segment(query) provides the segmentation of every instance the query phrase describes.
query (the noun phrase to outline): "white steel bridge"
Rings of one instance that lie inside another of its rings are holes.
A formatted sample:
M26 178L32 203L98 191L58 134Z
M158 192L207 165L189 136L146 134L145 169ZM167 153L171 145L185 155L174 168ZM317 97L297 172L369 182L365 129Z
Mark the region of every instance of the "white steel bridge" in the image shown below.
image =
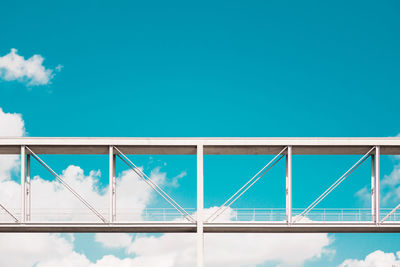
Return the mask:
M400 138L40 138L24 137L22 138L0 138L0 154L16 154L21 156L21 206L17 208L0 204L0 232L151 232L164 233L168 232L197 233L197 257L198 266L203 266L204 233L245 233L250 232L261 233L286 232L291 233L340 232L344 233L367 232L400 232L400 204L392 209L384 209L380 207L380 155L400 155ZM211 211L204 209L203 155L274 155L273 159L269 162L234 194L218 208ZM84 196L78 193L79 189L72 187L40 157L44 154L83 154L87 155L104 154L109 155L109 206L107 210L96 209L96 203L89 203ZM160 187L128 157L134 154L157 155L197 155L197 208L184 208ZM359 159L316 199L303 209L292 208L292 155L360 155ZM134 210L120 211L117 215L116 190L116 169L117 157L172 206L167 209L148 209L138 212L138 216L132 216ZM77 198L81 201L85 210L59 210L31 209L31 176L30 165L32 158L37 161ZM281 209L266 208L235 209L230 207L239 198L275 165L282 159L286 160L286 193L286 207ZM340 185L356 169L369 158L371 159L371 208L349 209L322 209L316 207L323 199ZM36 219L45 217L49 213L58 214L57 219ZM232 214L229 220L224 219L219 216L228 211ZM63 220L72 216L73 220Z

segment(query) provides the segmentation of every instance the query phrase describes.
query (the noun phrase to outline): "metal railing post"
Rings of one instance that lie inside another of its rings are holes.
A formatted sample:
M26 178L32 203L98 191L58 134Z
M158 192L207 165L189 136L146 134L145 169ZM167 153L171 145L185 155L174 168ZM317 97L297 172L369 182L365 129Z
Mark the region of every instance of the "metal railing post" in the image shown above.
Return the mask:
M375 211L375 205L376 197L375 190L376 192L375 185L376 178L375 175L375 155L371 154L371 220L374 222L376 222Z
M25 163L26 155L25 146L23 145L21 146L20 155L20 161L21 181L21 218L20 222L23 223L25 222L26 218L26 188L25 184L26 178Z
M109 221L111 222L115 222L116 220L116 155L115 157L113 146L109 146L109 195L110 198L109 203L110 207L109 208Z
M376 202L375 207L375 221L377 225L379 224L380 220L380 146L376 146L375 163L375 198Z
M291 225L292 219L292 146L288 146L287 150L286 161L286 222Z
M26 198L26 221L30 221L31 219L31 179L31 167L30 160L31 158L29 154L27 154L26 157Z
M203 219L204 197L204 179L203 174L204 176L203 165L203 149L204 151L203 145L197 145L197 267L204 267L204 242Z

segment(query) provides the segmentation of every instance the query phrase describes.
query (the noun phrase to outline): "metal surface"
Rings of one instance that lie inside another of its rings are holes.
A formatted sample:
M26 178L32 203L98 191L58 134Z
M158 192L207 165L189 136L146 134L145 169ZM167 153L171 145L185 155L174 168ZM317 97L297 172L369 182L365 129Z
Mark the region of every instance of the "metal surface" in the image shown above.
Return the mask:
M196 237L197 243L197 267L201 267L204 266L204 230L203 223L204 216L203 212L204 204L204 189L203 166L203 154L204 150L202 145L198 145L197 148L197 239Z
M21 169L20 167L21 185L21 220L20 218L21 223L24 223L26 218L26 203L25 184L25 162L26 154L25 147L23 144L20 148L20 161Z
M25 203L26 211L26 221L30 221L31 217L31 166L30 161L31 157L28 153L28 155L26 155L26 184L25 182L26 190L26 205Z
M286 156L286 205L286 220L288 224L292 224L292 146L288 146L287 150L288 152Z
M0 232L27 232L66 233L76 232L77 233L92 233L107 232L146 233L196 233L196 224L192 223L156 222L119 223L115 223L111 225L102 223L82 223L78 224L70 223L53 223L45 222L43 223L31 223L27 224L5 223L0 223Z
M379 146L376 147L375 160L375 202L376 200L375 207L375 215L376 217L375 222L378 226L379 225L380 219L380 163L381 147Z
M340 154L364 154L370 147L377 146L381 146L381 155L400 154L400 137L380 138L140 138L90 137L30 137L12 138L2 137L0 140L0 154L19 154L21 145L27 145L38 154L108 154L110 145L117 146L126 154L196 154L196 149L197 145L204 145L204 155L213 154L276 154L286 146L293 146L293 154L315 155Z
M375 213L375 205L376 197L375 190L376 192L375 185L376 181L375 172L375 155L371 155L370 158L371 156L371 217L372 221L376 222Z
M400 232L400 225L397 223L387 223L378 227L373 223L369 222L353 223L314 223L298 224L288 227L286 222L273 222L269 223L261 222L232 222L220 223L204 223L204 233L396 233ZM0 224L0 232L54 232L58 233L73 232L77 232L96 233L100 232L153 233L197 233L197 225L192 223L142 222L136 223L115 223L111 226L106 224L84 223L78 224L54 223L31 223L27 224L7 223Z
M109 190L110 198L109 202L110 206L109 211L109 220L111 223L116 221L116 157L114 153L114 149L113 146L109 146Z
M286 222L273 222L269 223L249 222L233 222L229 223L220 223L204 224L204 233L389 233L400 232L400 225L397 223L381 225L380 227L376 227L376 225L370 222L352 223L308 223L292 225L289 228Z

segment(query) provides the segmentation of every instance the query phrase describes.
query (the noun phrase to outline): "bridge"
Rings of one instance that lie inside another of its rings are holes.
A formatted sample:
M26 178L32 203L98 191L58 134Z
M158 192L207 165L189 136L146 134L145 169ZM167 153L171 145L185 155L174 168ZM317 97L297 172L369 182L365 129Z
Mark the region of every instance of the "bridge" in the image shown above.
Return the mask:
M106 232L165 233L169 232L184 233L197 233L197 265L203 267L204 233L314 233L318 232L341 233L369 232L384 233L400 232L400 204L390 209L380 208L380 155L400 155L400 138L71 138L23 137L21 138L0 138L0 154L20 155L21 163L21 207L12 208L0 203L0 232ZM242 186L229 198L216 209L210 210L204 209L204 155L273 155L273 158ZM89 203L77 188L71 186L42 159L45 154L60 154L109 155L109 197L108 210L98 210L95 203ZM292 155L360 155L359 159L316 199L303 209L292 208ZM131 160L130 155L197 155L197 208L184 208ZM37 220L54 211L32 209L31 196L31 160L35 160L79 200L85 210L64 210L59 212L58 220ZM116 191L116 170L117 158L166 201L172 207L167 209L147 209L139 212L138 216L126 216L135 211L131 210L117 214ZM281 160L286 162L286 175L285 207L280 209L262 208L234 209L232 205L250 188ZM315 208L319 203L334 190L362 164L368 159L371 163L371 204L369 208L351 209L340 208L330 209ZM234 216L228 220L221 216L229 212ZM62 218L75 218L67 220Z

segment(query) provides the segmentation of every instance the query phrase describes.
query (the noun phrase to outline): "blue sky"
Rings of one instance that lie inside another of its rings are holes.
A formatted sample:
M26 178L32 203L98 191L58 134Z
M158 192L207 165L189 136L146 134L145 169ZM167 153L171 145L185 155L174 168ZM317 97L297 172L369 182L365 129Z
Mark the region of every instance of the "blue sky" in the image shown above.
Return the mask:
M44 58L43 66L55 74L47 84L30 86L24 79L0 80L0 106L5 112L22 114L27 136L121 136L202 137L227 136L250 137L315 137L395 136L399 134L400 42L400 4L396 1L302 1L230 1L174 2L150 1L143 3L131 1L71 1L67 2L41 1L11 1L0 4L0 57L6 55L14 48L26 59L38 54ZM210 207L220 204L269 160L269 156L238 156L226 157L210 156L205 158L205 206ZM305 207L360 157L356 156L299 157L294 156L294 207ZM400 244L398 234L333 234L330 247L337 253L305 262L303 266L336 266L348 258L362 259L372 251L398 252ZM149 171L160 166L170 180L185 170L188 174L179 181L179 187L167 189L187 207L195 207L195 157L144 157L135 159ZM271 173L236 203L236 207L284 207L284 166L281 162ZM336 191L322 203L320 207L366 207L355 193L369 184L369 160ZM80 166L87 176L90 170L101 170L103 187L107 182L107 158L69 157L67 162L60 157L50 157L46 158L60 172L70 164ZM92 240L94 235L76 235L75 246L93 260L110 253L125 258L123 250L107 250ZM397 168L399 160L392 157L382 157L382 178ZM155 197L149 206L168 206ZM394 197L382 205L392 208L398 199ZM385 193L398 188L396 184L383 189ZM33 170L47 179L43 171L34 166Z

